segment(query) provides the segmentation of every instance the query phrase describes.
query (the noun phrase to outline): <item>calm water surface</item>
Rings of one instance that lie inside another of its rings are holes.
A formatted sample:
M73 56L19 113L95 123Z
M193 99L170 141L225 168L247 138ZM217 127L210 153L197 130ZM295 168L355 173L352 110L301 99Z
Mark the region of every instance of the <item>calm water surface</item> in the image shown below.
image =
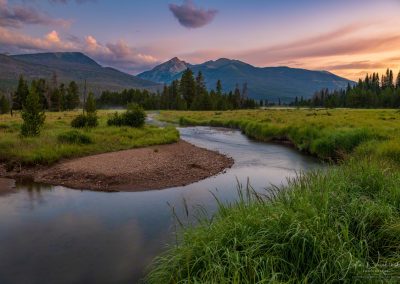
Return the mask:
M237 180L245 185L248 177L255 190L265 192L264 188L271 184L279 185L285 183L286 177L294 176L298 172L321 167L315 159L302 155L290 148L284 146L254 142L237 131L205 127L180 128L181 138L196 145L218 151L234 158L235 162L234 166L223 174L186 186L156 191L125 193L103 193L34 184L25 185L17 184L16 192L0 196L0 284L17 283L137 283L145 274L147 268L154 257L165 249L167 243L174 242L174 221L171 206L180 214L184 212L183 200L185 199L192 213L202 205L211 215L216 209L215 201L210 191L214 192L223 202L231 202L237 199Z

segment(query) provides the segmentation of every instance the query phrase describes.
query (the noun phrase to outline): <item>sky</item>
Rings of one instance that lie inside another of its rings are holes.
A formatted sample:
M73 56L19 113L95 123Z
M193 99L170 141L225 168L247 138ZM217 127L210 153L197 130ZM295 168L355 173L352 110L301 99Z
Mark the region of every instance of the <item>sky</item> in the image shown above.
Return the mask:
M400 67L400 0L229 0L62 0L0 0L0 53L13 54L64 51L78 51L83 52L105 66L111 66L131 74L140 73L174 57L195 64L223 57L240 60L259 67L284 66L317 70L326 70L353 80L363 77L367 73L377 72L382 73L388 68L394 69L396 74Z

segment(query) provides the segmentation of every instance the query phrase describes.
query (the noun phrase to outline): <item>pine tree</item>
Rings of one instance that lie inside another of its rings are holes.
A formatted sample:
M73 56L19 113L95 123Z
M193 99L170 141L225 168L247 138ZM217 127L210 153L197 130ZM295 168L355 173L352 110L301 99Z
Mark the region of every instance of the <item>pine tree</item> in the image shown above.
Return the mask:
M15 110L21 110L29 93L29 88L27 83L24 79L22 75L20 75L16 92L15 92L13 97L12 100L12 108Z
M241 95L240 91L239 86L237 83L236 85L233 96L234 96L233 106L236 110L237 109L241 107Z
M243 100L247 100L248 98L248 84L246 81L244 84L243 82L242 93L242 98Z
M2 95L0 98L0 114L5 114L9 112L10 110L10 104L8 100L5 95Z
M71 110L76 108L79 106L80 102L79 92L78 85L73 81L71 81L66 91L65 100L65 105L67 110Z
M88 115L92 114L96 114L96 102L94 96L94 95L91 91L88 95L86 103L85 109Z
M67 110L66 93L66 91L64 83L61 83L59 87L60 103L61 107L61 111Z
M193 72L188 68L183 72L179 87L179 91L182 97L186 102L188 108L190 108L192 104L196 94L196 83L193 76Z
M43 125L45 120L45 115L41 105L40 98L37 92L36 88L34 84L32 84L27 97L26 98L21 114L23 121L21 128L21 136L36 136L40 134L40 129Z
M391 89L392 88L394 87L393 81L394 79L393 72L391 69L389 72L388 85Z
M396 83L396 88L399 89L400 89L400 70L397 76Z
M221 80L218 80L216 86L216 91L218 96L222 96L222 85Z
M60 91L58 88L51 90L50 101L50 109L53 111L57 111L57 112L61 111L62 107L62 100Z
M196 96L202 96L206 91L206 87L204 77L201 71L199 71L197 76L196 79Z

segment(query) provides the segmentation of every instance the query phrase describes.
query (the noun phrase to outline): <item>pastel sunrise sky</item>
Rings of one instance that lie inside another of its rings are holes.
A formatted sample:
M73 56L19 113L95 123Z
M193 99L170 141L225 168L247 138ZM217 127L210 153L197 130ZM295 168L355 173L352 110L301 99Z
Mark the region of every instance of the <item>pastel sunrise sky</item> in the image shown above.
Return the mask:
M256 66L286 66L319 70L326 70L351 79L356 79L368 72L383 72L387 67L398 70L400 66L400 0L232 0L228 1L216 0L54 0L0 0L0 52L11 54L57 51L81 51L104 65L114 67L132 74L138 73L176 56L190 63L198 63L223 57L241 60Z

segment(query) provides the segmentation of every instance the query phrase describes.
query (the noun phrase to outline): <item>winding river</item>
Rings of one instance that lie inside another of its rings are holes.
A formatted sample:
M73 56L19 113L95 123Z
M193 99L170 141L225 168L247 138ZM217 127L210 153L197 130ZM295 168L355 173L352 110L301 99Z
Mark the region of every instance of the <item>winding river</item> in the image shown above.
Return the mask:
M234 158L235 165L222 174L186 186L155 191L123 193L104 193L35 184L18 184L15 192L0 196L0 284L27 283L135 283L145 275L147 269L153 258L164 250L167 243L174 242L175 222L172 207L181 218L186 217L184 202L192 213L204 207L210 215L217 209L216 203L211 191L223 202L234 202L237 198L237 182L246 184L248 178L255 191L265 192L265 188L271 184L280 185L284 184L287 177L292 177L298 172L320 167L318 161L282 145L255 142L247 138L238 131L207 127L180 128L182 139L198 146L218 151Z

